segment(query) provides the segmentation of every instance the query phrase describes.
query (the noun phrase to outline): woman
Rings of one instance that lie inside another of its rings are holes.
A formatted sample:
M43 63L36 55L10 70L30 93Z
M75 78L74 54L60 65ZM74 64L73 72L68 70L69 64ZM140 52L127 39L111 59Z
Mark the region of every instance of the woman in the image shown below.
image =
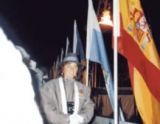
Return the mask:
M78 62L78 58L75 54L69 53L64 59L62 65L62 76L56 79L51 80L42 86L41 91L40 89L41 97L41 101L44 112L49 123L54 124L87 124L92 118L94 111L94 104L90 98L90 88L75 80L75 79L77 75L79 60Z

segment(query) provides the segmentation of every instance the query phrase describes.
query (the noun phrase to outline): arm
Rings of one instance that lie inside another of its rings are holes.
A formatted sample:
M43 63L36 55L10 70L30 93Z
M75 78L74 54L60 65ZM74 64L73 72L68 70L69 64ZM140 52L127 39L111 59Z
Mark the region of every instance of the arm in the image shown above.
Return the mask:
M94 104L92 100L90 98L90 93L91 91L89 87L85 87L85 98L86 96L85 102L80 111L79 110L79 114L82 118L83 117L84 120L82 121L85 123L89 123L93 116L94 112Z
M50 86L45 85L40 89L41 99L41 104L46 117L48 121L52 124L69 124L69 116L62 113L57 110L57 106L55 101L56 101L55 93L54 92L54 88Z

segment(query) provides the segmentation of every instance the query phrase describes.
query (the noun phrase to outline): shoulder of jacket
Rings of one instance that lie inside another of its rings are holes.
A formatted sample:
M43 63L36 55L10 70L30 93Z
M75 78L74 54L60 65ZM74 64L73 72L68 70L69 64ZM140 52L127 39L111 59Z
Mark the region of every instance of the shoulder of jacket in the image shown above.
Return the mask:
M58 80L58 78L54 79L52 79L48 81L44 84L43 85L42 87L52 87L53 85L53 87L57 84Z
M79 81L76 81L77 85L81 88L89 90L91 88L87 86Z

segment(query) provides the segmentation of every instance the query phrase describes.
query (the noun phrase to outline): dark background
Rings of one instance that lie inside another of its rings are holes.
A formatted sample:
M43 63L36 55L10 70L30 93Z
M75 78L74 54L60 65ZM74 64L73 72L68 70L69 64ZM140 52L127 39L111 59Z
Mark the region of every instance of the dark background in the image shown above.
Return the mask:
M66 40L67 35L72 45L72 39L73 25L74 19L76 19L80 33L83 43L84 47L86 39L85 37L86 33L85 27L86 29L87 14L88 0L0 0L0 5L1 25L4 29L10 39L16 44L21 45L30 53L32 58L36 60L40 65L45 66L49 68L53 63L61 52L61 48L65 48ZM160 36L160 16L158 13L159 5L158 0L150 1L145 0L141 0L147 20L151 29L158 51L160 48L159 38ZM96 9L97 8L97 4L99 0L93 0Z

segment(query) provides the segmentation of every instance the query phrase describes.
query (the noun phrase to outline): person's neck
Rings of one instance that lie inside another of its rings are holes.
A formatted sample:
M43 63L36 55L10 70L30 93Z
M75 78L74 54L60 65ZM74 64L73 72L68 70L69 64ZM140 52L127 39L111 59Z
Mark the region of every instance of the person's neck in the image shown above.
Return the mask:
M74 80L74 78L72 77L64 76L64 78L63 76L64 80Z

